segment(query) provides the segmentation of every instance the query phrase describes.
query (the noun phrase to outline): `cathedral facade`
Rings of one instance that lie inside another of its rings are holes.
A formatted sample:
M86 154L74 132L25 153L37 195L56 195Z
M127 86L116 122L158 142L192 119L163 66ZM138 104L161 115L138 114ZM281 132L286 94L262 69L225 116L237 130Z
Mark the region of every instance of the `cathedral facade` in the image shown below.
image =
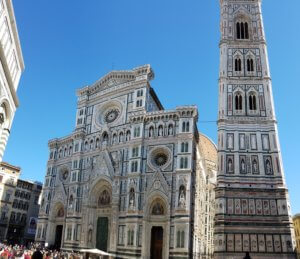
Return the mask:
M121 257L144 258L170 258L174 257L191 258L193 251L193 247L197 247L197 254L212 253L212 232L213 212L207 205L213 194L209 198L204 194L207 187L211 194L216 174L216 147L210 140L197 131L198 112L196 106L184 106L165 111L149 81L155 76L150 66L146 65L129 71L113 71L92 85L77 91L78 101L75 131L70 135L60 139L54 139L49 142L50 153L42 198L36 237L36 241L67 250L96 248ZM198 188L194 187L197 178ZM195 198L200 201L195 205ZM198 230L194 232L194 224Z

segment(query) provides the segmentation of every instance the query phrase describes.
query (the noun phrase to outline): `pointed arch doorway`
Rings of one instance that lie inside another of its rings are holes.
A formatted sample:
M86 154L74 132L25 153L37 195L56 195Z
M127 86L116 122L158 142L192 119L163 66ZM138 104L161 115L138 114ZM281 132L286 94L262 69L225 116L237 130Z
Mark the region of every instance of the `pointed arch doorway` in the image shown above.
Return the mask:
M108 251L110 246L111 229L112 207L112 196L111 185L107 181L101 180L93 187L90 198L92 205L90 209L90 213L94 215L93 219L94 223L89 226L88 239L88 246L91 248L96 248L103 251Z

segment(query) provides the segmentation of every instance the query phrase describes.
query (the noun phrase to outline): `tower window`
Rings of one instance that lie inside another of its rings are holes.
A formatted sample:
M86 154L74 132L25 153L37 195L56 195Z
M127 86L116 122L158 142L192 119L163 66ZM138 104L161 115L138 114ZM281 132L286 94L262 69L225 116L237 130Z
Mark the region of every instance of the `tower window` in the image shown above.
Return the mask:
M249 100L249 106L250 110L257 110L257 104L256 97L254 93L252 93L251 95L250 93Z
M247 22L237 22L236 25L236 35L237 39L249 39L249 30L248 26L249 27Z
M254 70L254 62L252 58L248 58L250 59L247 59L247 71L249 72L253 72Z
M242 71L242 63L240 58L236 58L235 61L235 71L238 72Z
M242 110L243 102L242 98L243 99L240 93L238 93L237 95L236 93L235 100L235 109L238 110Z

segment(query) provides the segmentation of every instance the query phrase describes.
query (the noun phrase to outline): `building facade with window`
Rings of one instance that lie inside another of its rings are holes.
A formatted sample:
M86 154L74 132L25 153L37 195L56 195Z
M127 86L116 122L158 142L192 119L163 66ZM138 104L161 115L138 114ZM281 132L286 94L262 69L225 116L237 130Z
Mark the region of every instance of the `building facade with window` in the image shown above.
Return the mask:
M6 236L8 231L9 224L9 220L11 215L15 189L20 175L20 168L1 161L0 166L0 242L2 242L6 240Z
M16 20L14 14L13 6L11 0L0 0L0 62L1 60L0 67L0 162L2 159L12 124L15 112L19 104L18 98L16 93L21 75L24 69L24 63L16 25Z
M262 17L261 0L221 0L221 24L219 90L218 139L218 171L216 192L215 239L215 258L242 258L248 251L253 258L295 258L294 251L295 245L289 198L284 175L274 105L271 80L263 21Z
M14 192L11 213L9 219L9 225L6 237L7 242L13 244L22 244L26 245L31 242L34 242L35 235L36 233L37 221L39 210L39 200L42 189L42 184L38 182L34 182L18 179L16 187Z
M293 223L295 232L296 248L298 257L296 258L300 258L300 214L296 214L293 218Z
M201 246L204 239L196 239L193 227L195 220L195 180L204 178L202 187L206 187L206 163L201 160L202 152L199 147L201 143L197 128L198 112L196 106L182 106L172 110L164 110L150 83L154 74L149 64L129 71L113 71L95 83L78 91L78 102L75 131L69 136L49 141L50 154L42 197L36 236L36 241L46 243L50 246L61 247L65 249L96 248L116 254L120 257L165 258L181 257L188 258L193 254L193 246ZM199 229L206 226L200 222ZM199 214L202 207L196 207ZM199 189L196 194L201 196ZM204 251L199 248L199 254ZM216 150L212 149L216 157Z

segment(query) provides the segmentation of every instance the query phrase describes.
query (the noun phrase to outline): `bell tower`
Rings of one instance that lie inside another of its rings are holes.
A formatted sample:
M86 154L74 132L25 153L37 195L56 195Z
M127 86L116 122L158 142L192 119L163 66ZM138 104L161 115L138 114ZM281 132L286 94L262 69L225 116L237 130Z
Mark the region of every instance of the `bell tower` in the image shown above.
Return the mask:
M261 0L220 0L221 15L220 28L221 32L220 49L219 98L218 131L218 172L216 194L215 239L215 258L243 258L248 251L252 258L295 258L293 231L288 193L285 181L275 114L266 42L262 17Z

